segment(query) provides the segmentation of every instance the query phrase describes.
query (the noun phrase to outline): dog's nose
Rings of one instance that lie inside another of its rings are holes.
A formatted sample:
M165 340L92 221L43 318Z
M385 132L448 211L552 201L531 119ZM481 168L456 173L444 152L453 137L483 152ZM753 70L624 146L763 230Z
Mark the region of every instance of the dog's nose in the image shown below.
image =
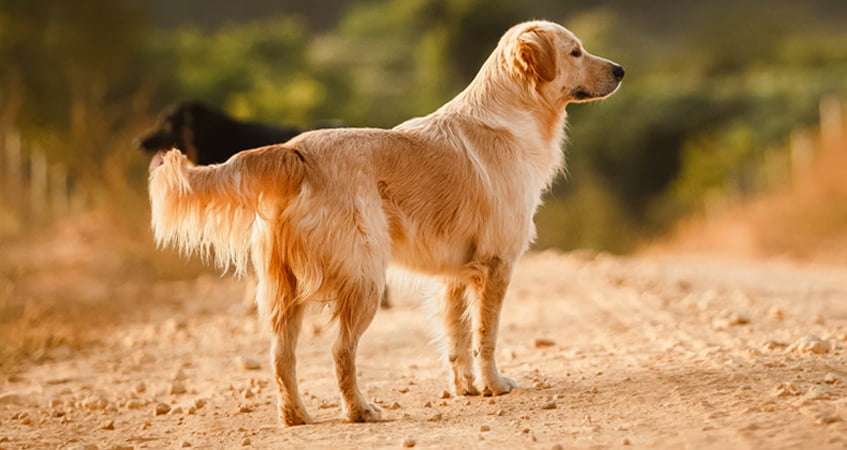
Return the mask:
M623 67L619 65L613 65L612 72L613 75L617 81L621 81L624 77L625 75L625 71Z

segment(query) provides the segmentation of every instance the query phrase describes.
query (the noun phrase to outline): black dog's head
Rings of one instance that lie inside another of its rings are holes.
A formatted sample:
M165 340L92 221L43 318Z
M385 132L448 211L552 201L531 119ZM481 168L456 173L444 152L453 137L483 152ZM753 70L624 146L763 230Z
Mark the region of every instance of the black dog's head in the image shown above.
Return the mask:
M188 101L177 104L165 111L152 131L138 139L137 144L142 151L152 155L175 148L185 153L192 162L202 165L226 162L231 156L242 150L285 142L304 131L296 127L282 127L231 118L223 112L198 101Z
M145 135L138 139L137 144L140 150L152 155L159 152L177 148L192 157L196 151L195 144L196 124L203 124L200 126L207 126L221 120L221 114L208 105L194 101L178 103L166 110L160 118L155 128Z
M153 154L173 148L182 148L184 144L182 141L182 133L184 124L189 121L191 105L184 103L170 108L160 117L154 129L138 139L138 145L139 149L147 153Z

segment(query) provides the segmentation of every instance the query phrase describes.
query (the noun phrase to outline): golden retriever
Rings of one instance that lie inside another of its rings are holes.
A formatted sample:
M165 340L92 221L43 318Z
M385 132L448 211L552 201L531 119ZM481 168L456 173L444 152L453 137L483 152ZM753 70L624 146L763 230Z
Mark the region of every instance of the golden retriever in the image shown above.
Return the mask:
M535 237L533 218L543 193L563 165L561 146L567 104L609 97L619 86L624 74L622 67L585 51L580 41L564 27L544 20L519 24L508 30L467 89L429 116L412 119L392 129L338 129L307 132L283 144L241 152L222 164L196 168L178 151L169 152L152 168L149 183L154 233L158 243L213 256L219 266L243 272L251 260L258 278L257 301L274 332L271 358L279 395L278 404L281 420L289 426L311 422L299 395L295 366L295 349L306 302L330 301L340 328L332 349L337 379L347 418L354 422L379 420L381 411L366 401L358 386L355 356L359 339L375 315L385 284L386 267L391 262L411 270L441 277L447 293L440 301L446 336L446 354L452 390L459 395L500 395L510 392L517 384L499 373L494 359L499 316L514 264Z

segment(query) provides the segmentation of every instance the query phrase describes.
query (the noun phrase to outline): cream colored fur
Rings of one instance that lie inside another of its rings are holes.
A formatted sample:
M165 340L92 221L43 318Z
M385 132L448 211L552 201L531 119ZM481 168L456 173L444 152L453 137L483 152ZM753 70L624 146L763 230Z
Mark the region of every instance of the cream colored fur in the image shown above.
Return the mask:
M357 383L355 353L359 338L373 319L384 285L387 263L442 278L447 290L440 303L446 332L446 353L453 391L463 395L508 393L516 384L499 373L494 358L500 310L514 264L536 235L532 219L543 193L563 165L561 147L566 104L608 96L620 85L610 61L585 53L576 37L560 25L536 20L510 28L470 85L447 104L428 116L407 121L393 129L342 129L307 132L284 144L242 152L220 166L196 167L172 150L150 176L153 229L158 242L205 255L213 253L216 264L243 272L251 258L258 278L257 297L261 311L274 329L272 360L279 393L280 416L287 425L310 422L297 388L294 351L306 301L330 301L339 322L339 334L332 350L347 417L353 421L378 420L379 410L364 400Z

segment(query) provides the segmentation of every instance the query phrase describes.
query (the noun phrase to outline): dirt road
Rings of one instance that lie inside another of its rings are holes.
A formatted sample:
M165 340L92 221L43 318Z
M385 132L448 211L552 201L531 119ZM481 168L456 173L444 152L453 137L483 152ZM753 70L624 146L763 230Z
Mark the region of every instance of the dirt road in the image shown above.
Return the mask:
M352 424L342 422L329 350L332 334L325 312L311 311L299 347L299 373L307 407L318 424L282 429L277 421L273 384L267 368L268 343L256 319L239 311L240 282L205 275L194 282L160 283L152 294L170 298L175 306L146 310L145 319L128 323L85 351L54 355L38 365L26 365L0 384L0 448L402 448L526 448L845 448L847 439L847 272L842 268L674 257L623 259L595 255L542 253L521 260L505 307L499 350L500 369L518 381L521 388L503 397L441 398L447 382L430 331L426 309L413 299L399 299L393 309L381 311L363 339L359 355L361 378L367 395L383 408L384 423Z

